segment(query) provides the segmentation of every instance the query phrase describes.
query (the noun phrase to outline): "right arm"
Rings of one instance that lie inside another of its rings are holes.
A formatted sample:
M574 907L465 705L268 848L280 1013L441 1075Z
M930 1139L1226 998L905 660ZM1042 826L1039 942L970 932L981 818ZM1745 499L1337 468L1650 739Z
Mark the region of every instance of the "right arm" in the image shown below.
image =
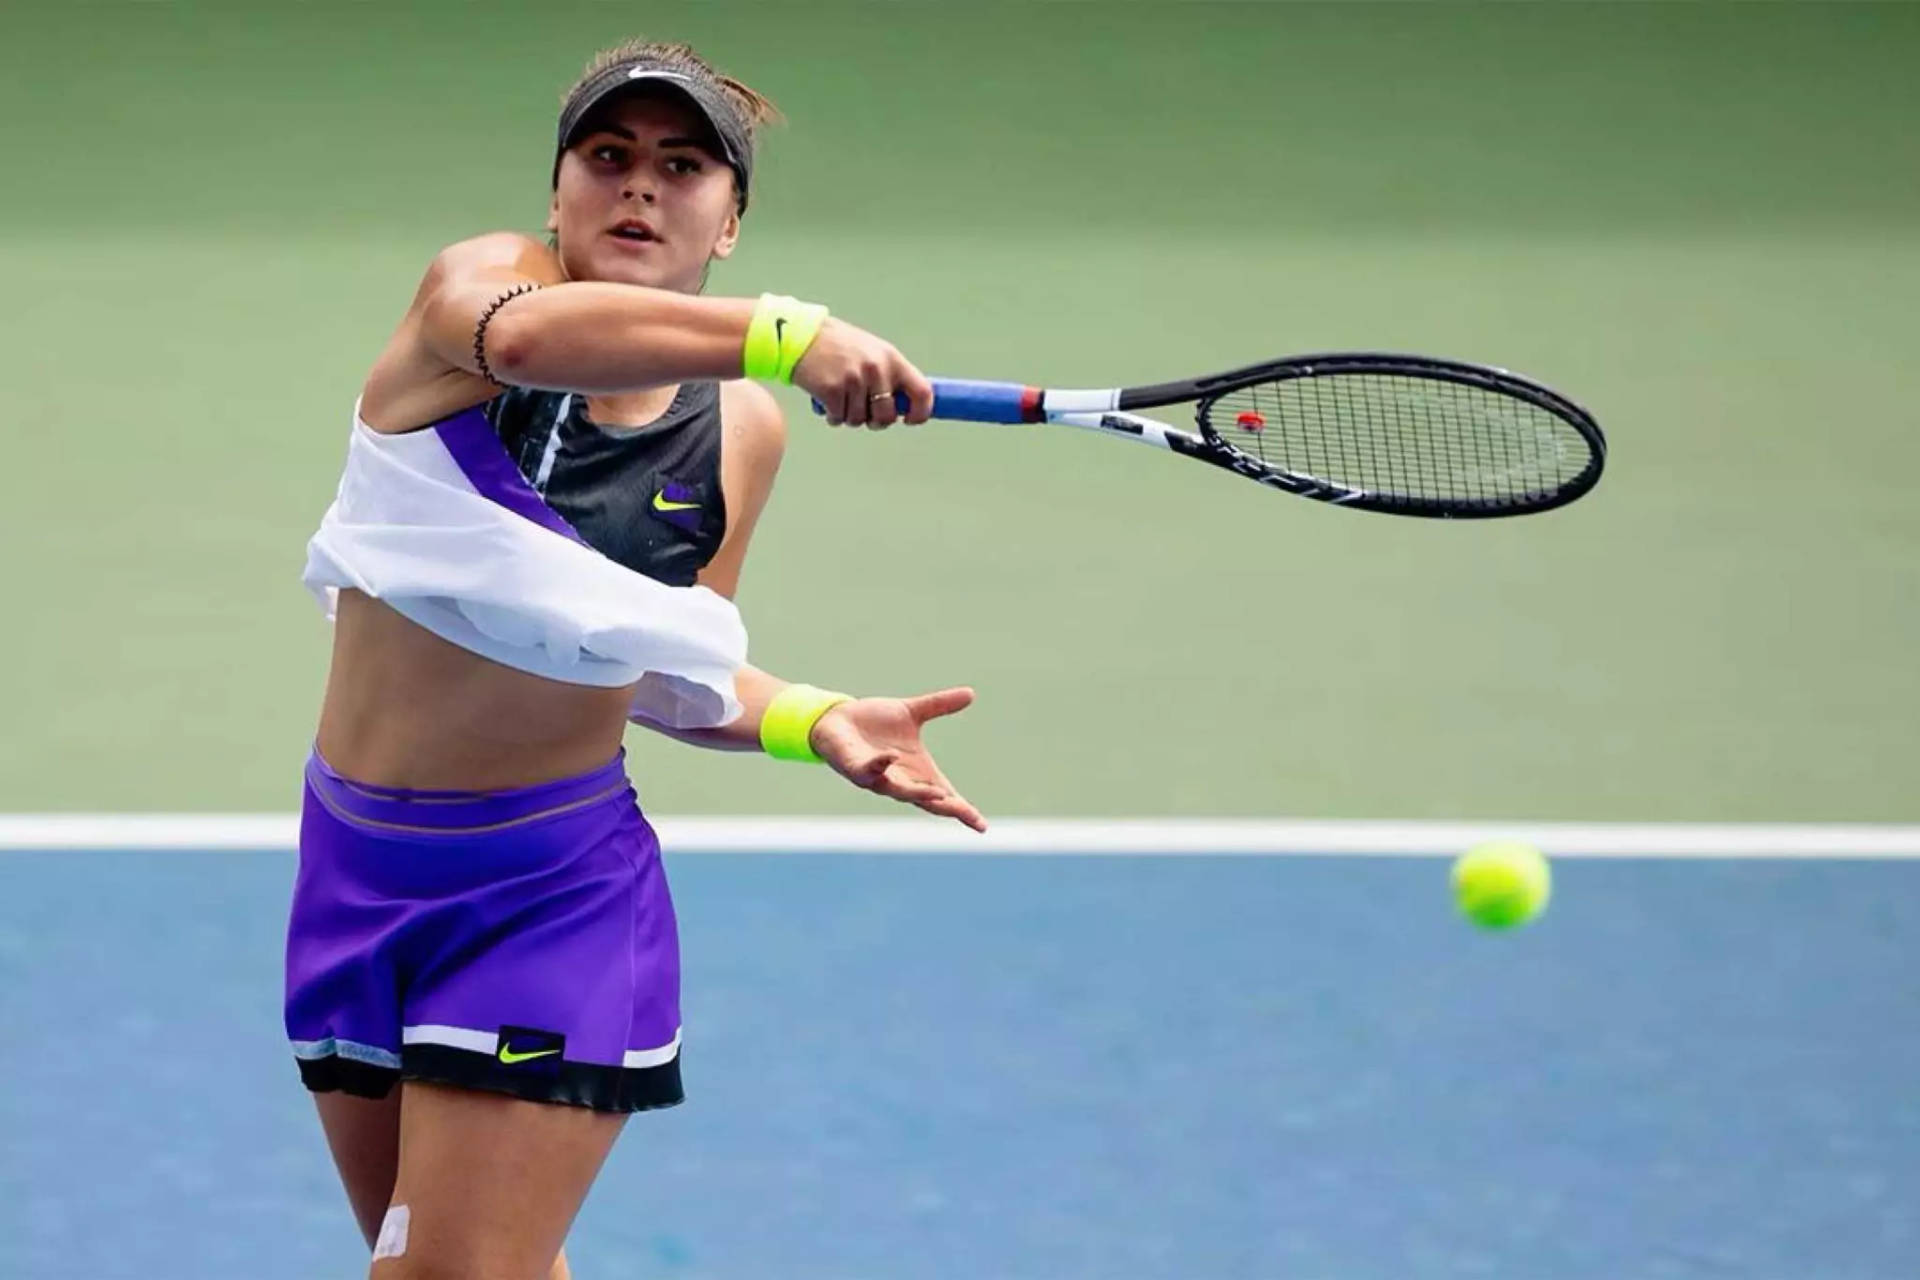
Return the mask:
M721 381L740 377L746 332L756 302L741 298L710 298L627 284L566 281L547 247L525 237L501 232L443 249L429 269L400 332L376 365L363 398L364 416L384 430L407 430L491 397L496 389L484 377L475 349L476 329L489 308L516 287L541 286L498 307L485 327L483 352L494 377L505 384L600 394L637 390L689 381ZM884 426L897 420L891 400L870 398L876 391L905 391L911 400L905 421L923 422L931 411L931 389L924 376L891 345L848 324L829 318L794 372L794 383L824 403L830 422Z

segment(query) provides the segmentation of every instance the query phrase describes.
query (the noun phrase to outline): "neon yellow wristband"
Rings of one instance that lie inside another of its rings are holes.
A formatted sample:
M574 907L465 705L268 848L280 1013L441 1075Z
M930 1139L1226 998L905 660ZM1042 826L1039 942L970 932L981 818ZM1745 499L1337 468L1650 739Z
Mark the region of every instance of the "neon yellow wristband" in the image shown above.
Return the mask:
M786 295L762 294L758 301L747 330L743 352L743 373L748 378L790 384L794 369L816 338L830 313L824 305L801 302Z
M823 690L810 685L792 684L781 690L768 704L760 725L760 739L766 754L777 759L818 763L821 759L810 746L810 734L813 727L828 710L852 699L849 695Z

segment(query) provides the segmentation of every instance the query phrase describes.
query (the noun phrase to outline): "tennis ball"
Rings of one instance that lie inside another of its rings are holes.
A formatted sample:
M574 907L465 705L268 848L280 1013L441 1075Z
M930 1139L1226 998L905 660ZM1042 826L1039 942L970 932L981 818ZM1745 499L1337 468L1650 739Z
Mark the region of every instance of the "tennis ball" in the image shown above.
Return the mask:
M1475 847L1462 855L1452 865L1451 882L1457 906L1468 919L1487 929L1506 929L1529 922L1546 907L1551 891L1551 875L1548 862L1536 847L1517 842L1492 842Z

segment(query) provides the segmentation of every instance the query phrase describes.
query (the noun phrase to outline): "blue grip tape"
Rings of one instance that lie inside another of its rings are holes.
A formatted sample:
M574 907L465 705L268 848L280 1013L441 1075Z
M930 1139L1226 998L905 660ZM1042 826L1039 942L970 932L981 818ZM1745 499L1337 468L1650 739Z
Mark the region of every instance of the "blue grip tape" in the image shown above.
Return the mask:
M935 378L931 380L934 391L933 418L958 421L1017 424L1029 421L1023 412L1030 392L1024 385L1012 383ZM895 392L896 408L903 414L909 406L905 393ZM811 404L816 413L824 413L824 407L815 399Z
M976 422L1017 424L1026 421L1023 411L1027 390L1023 385L1012 383L950 379L934 379L935 402L933 414L935 418Z

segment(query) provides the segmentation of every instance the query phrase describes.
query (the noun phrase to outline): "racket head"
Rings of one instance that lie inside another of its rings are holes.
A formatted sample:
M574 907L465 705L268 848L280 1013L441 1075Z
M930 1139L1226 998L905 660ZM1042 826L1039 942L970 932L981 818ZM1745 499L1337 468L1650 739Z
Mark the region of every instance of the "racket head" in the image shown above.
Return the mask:
M1440 359L1382 353L1336 353L1292 358L1180 384L1164 384L1121 393L1123 410L1195 398L1195 422L1214 462L1272 486L1355 509L1438 518L1491 518L1537 513L1573 502L1596 486L1606 463L1606 439L1591 413L1539 383L1502 369Z

